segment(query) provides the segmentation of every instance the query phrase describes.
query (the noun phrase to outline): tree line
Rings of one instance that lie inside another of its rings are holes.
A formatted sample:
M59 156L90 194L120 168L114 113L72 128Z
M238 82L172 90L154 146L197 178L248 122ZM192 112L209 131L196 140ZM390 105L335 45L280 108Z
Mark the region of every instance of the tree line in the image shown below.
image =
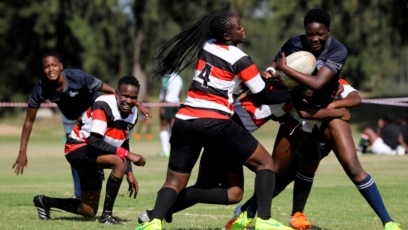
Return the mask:
M291 36L303 33L303 16L309 8L320 7L328 10L332 18L331 35L344 43L349 50L349 57L342 74L353 86L362 91L370 92L374 95L403 95L407 89L408 79L408 6L408 0L291 0L287 1L269 0L203 0L199 1L181 0L98 0L91 1L73 0L2 0L0 4L0 37L0 101L24 102L31 90L42 74L41 56L45 51L54 50L60 53L65 67L80 68L114 85L118 78L126 74L133 74L140 80L143 87L140 97L156 96L160 80L154 75L155 69L154 55L160 45L183 28L207 14L218 10L232 10L240 16L247 33L247 41L241 46L251 57L260 69L265 69L282 43ZM187 69L181 73L188 87L193 70Z

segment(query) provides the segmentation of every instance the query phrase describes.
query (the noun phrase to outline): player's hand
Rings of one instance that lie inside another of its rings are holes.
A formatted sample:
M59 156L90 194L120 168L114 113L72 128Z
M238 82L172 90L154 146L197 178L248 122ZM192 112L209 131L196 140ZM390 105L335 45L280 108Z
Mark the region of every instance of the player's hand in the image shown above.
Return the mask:
M127 179L129 187L128 188L129 199L130 198L132 197L133 194L133 198L136 199L138 193L139 187L138 183L134 176L132 172L129 172L125 175L127 175Z
M130 152L129 151L127 157L134 165L139 166L144 166L146 162L145 158L142 155Z
M151 119L152 116L150 110L143 106L141 103L137 102L136 106L137 106L140 111L140 113L144 114L145 118L145 120Z
M23 174L25 166L26 168L27 166L27 157L26 152L20 151L16 160L12 167L14 170L15 174L20 175L18 174Z
M286 56L285 55L283 51L281 54L281 57L277 60L276 65L276 69L284 72L286 71L284 71L287 66Z
M350 121L351 117L351 115L348 109L344 108L340 108L342 111L342 117L341 115L340 119L345 121L348 122Z

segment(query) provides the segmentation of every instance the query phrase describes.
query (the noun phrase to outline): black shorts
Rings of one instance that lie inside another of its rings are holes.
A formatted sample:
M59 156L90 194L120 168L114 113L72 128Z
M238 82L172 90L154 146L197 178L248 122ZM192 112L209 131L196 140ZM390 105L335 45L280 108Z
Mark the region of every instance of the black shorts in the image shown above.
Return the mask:
M186 120L176 119L172 130L172 134L170 139L171 147L171 152L169 162L169 168L174 171L190 173L199 156L202 149L203 148L217 149L220 156L215 157L220 159L225 160L226 154L231 153L231 158L232 158L241 165L253 154L258 145L258 141L249 133L249 131L235 123L230 119L226 120L222 119L200 119Z
M66 158L73 168L77 170L80 179L81 189L83 191L88 191L101 190L102 186L103 178L97 165L96 161L97 155L96 151L87 145L79 148L65 155Z
M159 118L166 120L170 121L170 120L174 119L177 112L179 108L180 107L164 107L164 114Z

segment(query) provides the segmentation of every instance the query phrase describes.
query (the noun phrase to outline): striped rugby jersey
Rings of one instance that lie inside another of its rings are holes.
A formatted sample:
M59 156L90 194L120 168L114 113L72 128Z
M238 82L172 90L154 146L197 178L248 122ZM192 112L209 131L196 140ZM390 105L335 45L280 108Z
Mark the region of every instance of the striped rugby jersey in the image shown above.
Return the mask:
M245 53L235 46L231 45L217 44L214 40L210 40L205 43L200 51L198 60L196 64L194 77L187 94L185 102L181 105L176 117L180 119L212 118L221 119L229 119L234 112L234 99L233 95L240 90L240 84L245 83L252 93L258 93L266 86L261 77L257 68L251 60Z
M235 102L235 112L238 116L246 129L252 133L268 121L270 120L272 115L276 118L278 118L291 111L293 108L292 104L288 102L270 105L263 105L259 106L255 105L248 95L246 95L241 98ZM343 90L339 96L338 99L346 98L350 93L354 92L358 92L355 88L350 85L347 81L343 79L339 79L338 81L340 85L343 85ZM301 121L312 122L313 124L318 120L307 120L296 117Z
M105 142L113 146L118 147L122 145L126 139L127 139L131 136L131 132L137 120L137 109L135 105L132 109L132 112L126 117L122 119L115 95L112 94L108 95L103 95L98 97L95 101L94 105L87 110L83 115L80 122L76 124L69 137L79 142L74 144L66 144L65 152L68 153L82 146L88 142L87 138L89 137L91 133L96 133L104 137Z

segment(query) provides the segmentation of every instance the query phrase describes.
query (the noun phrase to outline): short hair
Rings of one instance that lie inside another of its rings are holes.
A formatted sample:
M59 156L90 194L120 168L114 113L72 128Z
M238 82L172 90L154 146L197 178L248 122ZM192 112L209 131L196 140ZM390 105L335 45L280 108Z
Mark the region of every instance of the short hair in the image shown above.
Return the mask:
M59 62L61 62L61 58L59 54L55 51L49 51L45 53L42 55L41 61L42 60L43 62L45 58L49 56L56 57L54 58L58 59Z
M139 89L140 89L140 84L137 78L131 75L127 75L122 77L121 77L118 82L118 90L121 85L132 85Z
M387 114L382 117L383 120L388 122L391 123L394 121L394 116L391 114Z
M331 21L329 13L325 10L321 8L313 8L315 9L310 9L306 14L304 18L304 26L306 29L307 24L315 22L324 24L329 30Z

